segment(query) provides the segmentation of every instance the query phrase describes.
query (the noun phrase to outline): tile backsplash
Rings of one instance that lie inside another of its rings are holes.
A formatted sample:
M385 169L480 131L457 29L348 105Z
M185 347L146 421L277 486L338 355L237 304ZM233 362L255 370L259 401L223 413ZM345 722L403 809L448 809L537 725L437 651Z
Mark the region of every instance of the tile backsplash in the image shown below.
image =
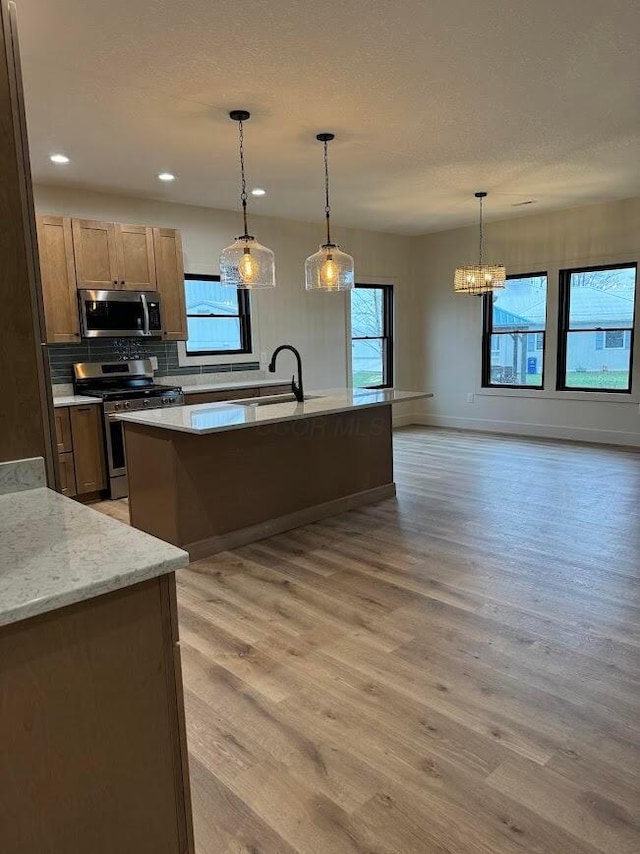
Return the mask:
M184 367L178 365L177 342L151 341L142 341L138 338L88 339L76 344L51 345L47 347L52 384L69 383L73 381L73 364L77 362L92 361L115 361L142 358L156 357L158 361L156 376L167 376L213 374L232 371L244 371L259 370L260 366L258 362L250 362L210 366Z

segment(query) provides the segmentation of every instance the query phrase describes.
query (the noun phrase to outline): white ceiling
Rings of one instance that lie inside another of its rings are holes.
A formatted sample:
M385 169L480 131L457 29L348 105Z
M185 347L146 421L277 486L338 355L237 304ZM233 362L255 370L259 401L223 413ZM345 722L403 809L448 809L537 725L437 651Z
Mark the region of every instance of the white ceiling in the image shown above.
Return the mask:
M254 212L321 222L323 214L321 145L314 140L317 131L331 130L338 136L330 149L333 215L336 223L414 235L475 221L474 190L488 189L487 216L494 219L640 195L640 0L242 0L17 0L20 37L34 180L228 209L238 206L237 128L226 116L230 108L246 108L253 112L245 130L249 185L266 187L267 196L249 202ZM68 153L72 163L62 167L48 162L50 152ZM155 175L165 169L179 176L172 185L161 185ZM513 207L534 198L534 206Z

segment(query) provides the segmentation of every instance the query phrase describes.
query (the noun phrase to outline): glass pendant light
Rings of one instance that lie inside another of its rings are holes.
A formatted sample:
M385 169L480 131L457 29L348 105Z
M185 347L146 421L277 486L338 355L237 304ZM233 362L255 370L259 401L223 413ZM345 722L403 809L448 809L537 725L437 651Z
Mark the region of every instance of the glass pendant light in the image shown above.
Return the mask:
M349 290L354 287L354 259L331 241L330 222L328 157L328 143L336 137L331 133L320 133L315 138L324 145L325 189L326 242L320 245L319 251L307 258L305 262L305 286L307 290L335 292Z
M454 283L454 292L478 295L505 288L506 270L504 266L484 263L483 206L483 200L487 197L487 192L476 192L475 196L479 201L479 263L475 265L470 265L459 267L455 270Z
M234 110L229 113L231 119L238 122L239 130L239 146L241 177L241 201L243 213L244 233L235 239L234 243L221 252L219 261L221 285L246 290L263 289L275 287L275 257L272 251L258 242L255 238L248 233L247 220L247 196L245 172L243 122L250 118L250 112L243 110Z

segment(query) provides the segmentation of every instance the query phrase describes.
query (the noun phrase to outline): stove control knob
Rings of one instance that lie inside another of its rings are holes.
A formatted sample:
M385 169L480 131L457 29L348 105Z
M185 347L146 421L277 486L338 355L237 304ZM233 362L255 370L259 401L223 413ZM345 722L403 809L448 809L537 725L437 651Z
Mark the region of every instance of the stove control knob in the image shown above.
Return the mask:
M144 401L143 399L143 407L148 407L149 405L149 400L145 399Z
M115 403L114 408L117 412L121 407L120 403Z
M130 403L131 402L127 401L123 404L125 409L129 409L130 407Z
M163 397L162 399L162 403L163 405L167 405L171 403L172 402L170 397Z

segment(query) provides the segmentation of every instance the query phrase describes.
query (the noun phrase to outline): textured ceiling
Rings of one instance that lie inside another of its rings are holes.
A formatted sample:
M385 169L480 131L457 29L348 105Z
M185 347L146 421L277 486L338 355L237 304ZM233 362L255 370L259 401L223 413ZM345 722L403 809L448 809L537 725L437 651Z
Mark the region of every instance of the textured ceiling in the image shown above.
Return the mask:
M214 0L17 0L34 180L228 209L237 207L237 130L226 114L237 106L253 111L245 130L249 185L266 187L267 196L250 202L254 212L320 222L323 212L321 147L314 133L329 129L338 135L330 150L334 220L340 224L415 235L473 222L476 216L474 190L488 189L487 218L501 218L640 194L640 0L440 0ZM48 162L49 153L66 152L73 161L63 168ZM172 185L161 185L154 176L165 169L179 176ZM532 198L536 205L513 207Z

